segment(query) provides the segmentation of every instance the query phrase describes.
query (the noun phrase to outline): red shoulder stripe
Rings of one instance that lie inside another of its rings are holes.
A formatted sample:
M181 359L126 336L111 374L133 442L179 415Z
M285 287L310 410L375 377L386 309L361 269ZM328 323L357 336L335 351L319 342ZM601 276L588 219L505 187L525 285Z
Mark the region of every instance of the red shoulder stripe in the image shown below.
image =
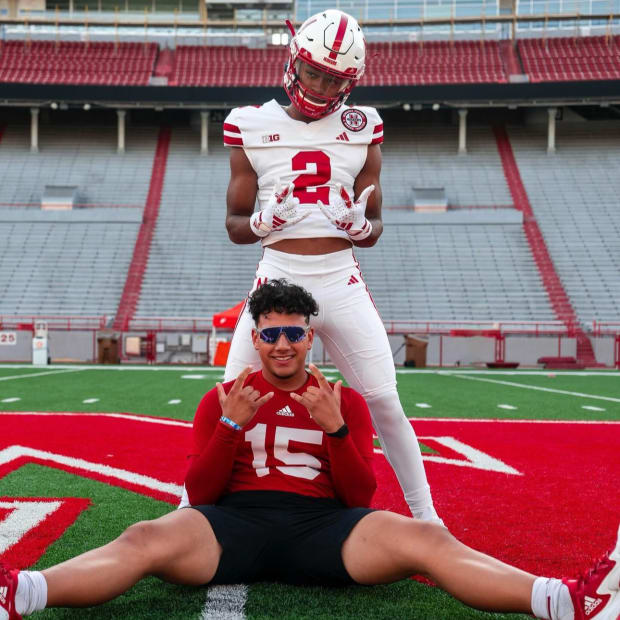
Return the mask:
M235 133L241 134L241 132L238 126L228 123L224 123L223 126L223 130Z
M243 140L241 137L237 138L235 137L231 137L224 135L224 136L223 140L225 145L238 146L242 146L243 144Z
M372 145L376 144L380 144L383 143L383 136L382 136L372 140L370 144Z
M383 131L383 123L380 124L375 126L374 131L373 129L373 134L375 134L379 133Z

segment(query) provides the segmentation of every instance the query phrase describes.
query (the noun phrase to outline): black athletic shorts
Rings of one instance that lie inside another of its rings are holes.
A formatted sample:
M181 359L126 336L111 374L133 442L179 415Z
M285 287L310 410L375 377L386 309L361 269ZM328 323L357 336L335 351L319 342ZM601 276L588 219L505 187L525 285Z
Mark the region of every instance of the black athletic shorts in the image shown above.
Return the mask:
M342 544L356 524L373 510L368 508L347 508L336 499L307 497L298 494L275 491L243 491L224 496L214 505L192 506L208 519L223 550L217 571L211 583L216 584L246 583L258 581L276 581L292 584L350 585L354 582L345 569L341 555Z

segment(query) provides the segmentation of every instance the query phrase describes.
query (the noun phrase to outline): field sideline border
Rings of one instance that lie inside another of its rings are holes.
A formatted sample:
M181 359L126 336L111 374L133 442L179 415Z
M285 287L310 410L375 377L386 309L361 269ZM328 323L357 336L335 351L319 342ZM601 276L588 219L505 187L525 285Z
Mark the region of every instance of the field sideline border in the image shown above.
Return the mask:
M121 371L168 371L193 373L198 372L205 372L224 373L224 367L202 366L193 366L189 367L168 365L164 366L148 365L107 365L85 364L81 365L63 364L40 365L24 364L8 364L0 363L0 371L4 368L11 369L35 369L41 371L48 370L98 370ZM461 374L485 374L499 376L518 376L555 374L561 376L620 376L620 372L612 368L601 371L567 371L547 369L533 369L516 371L453 368L455 369L436 368L414 369L396 367L396 374L438 374L442 375ZM330 366L325 366L320 369L326 372L339 372L337 368Z

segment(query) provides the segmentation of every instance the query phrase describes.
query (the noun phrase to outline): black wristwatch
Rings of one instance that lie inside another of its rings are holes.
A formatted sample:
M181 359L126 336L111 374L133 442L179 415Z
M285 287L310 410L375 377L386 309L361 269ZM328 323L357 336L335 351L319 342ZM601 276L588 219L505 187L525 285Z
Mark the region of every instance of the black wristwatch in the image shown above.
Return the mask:
M334 432L325 434L330 437L342 438L348 435L349 433L349 429L346 423L344 423L339 429Z

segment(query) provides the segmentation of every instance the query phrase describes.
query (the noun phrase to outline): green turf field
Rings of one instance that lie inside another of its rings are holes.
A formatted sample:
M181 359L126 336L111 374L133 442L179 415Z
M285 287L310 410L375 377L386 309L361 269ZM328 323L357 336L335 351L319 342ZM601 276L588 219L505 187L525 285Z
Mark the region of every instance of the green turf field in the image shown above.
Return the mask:
M407 369L398 373L399 390L406 413L411 417L596 420L620 420L620 373L614 371L594 373L518 373L451 371L416 372ZM173 368L79 367L54 366L45 368L0 366L0 411L124 412L191 420L198 401L222 376L222 369ZM249 587L243 613L250 620L281 618L455 619L526 618L530 616L488 614L468 609L438 589L409 580L388 586L338 589L300 588L263 584ZM0 496L21 497L27 487L29 497L57 496L57 489L62 489L63 496L91 498L92 504L47 551L35 567L43 568L105 542L136 520L154 518L170 510L170 504L119 488L34 464L27 464L0 479ZM90 610L50 610L42 617L75 618L218 618L218 611L202 616L208 590L201 588L181 588L148 578L124 596L99 608ZM325 370L329 378L338 376L334 371Z
M406 369L398 372L398 389L408 417L424 417L550 419L620 419L620 373L613 371L590 373L533 372L529 371L512 373L469 371L435 371L417 372ZM101 367L68 367L56 366L45 369L0 366L0 411L76 411L127 412L191 420L200 397L224 377L221 369L206 368L202 369ZM333 369L325 369L327 377L340 377Z

